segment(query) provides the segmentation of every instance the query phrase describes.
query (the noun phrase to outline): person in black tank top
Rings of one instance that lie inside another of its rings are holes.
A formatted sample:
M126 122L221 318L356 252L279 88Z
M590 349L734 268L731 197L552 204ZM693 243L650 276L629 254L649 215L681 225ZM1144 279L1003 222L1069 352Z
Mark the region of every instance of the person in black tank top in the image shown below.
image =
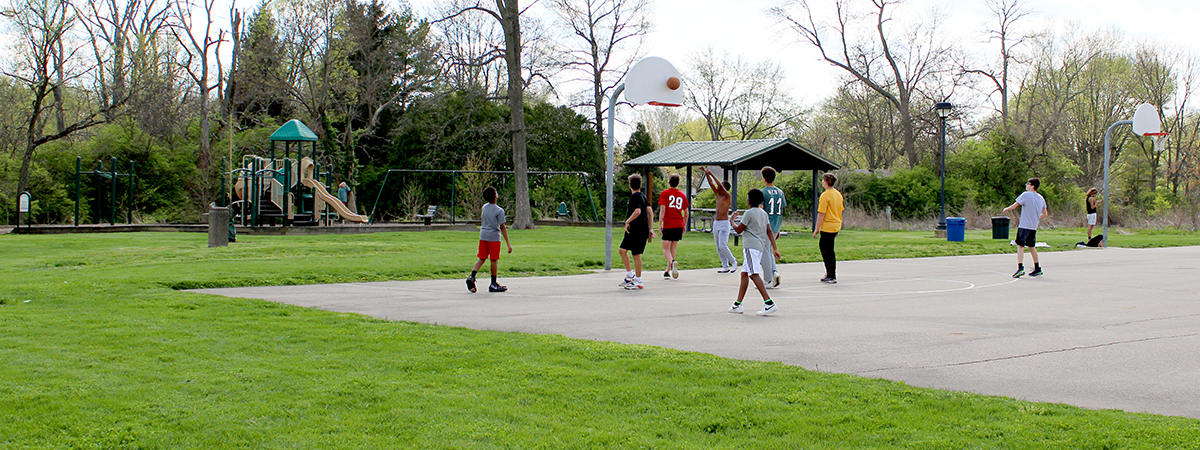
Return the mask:
M1092 232L1097 220L1097 206L1100 201L1097 196L1098 192L1097 188L1091 188L1087 193L1085 200L1086 221L1088 226L1087 229L1087 234L1089 241L1092 237Z

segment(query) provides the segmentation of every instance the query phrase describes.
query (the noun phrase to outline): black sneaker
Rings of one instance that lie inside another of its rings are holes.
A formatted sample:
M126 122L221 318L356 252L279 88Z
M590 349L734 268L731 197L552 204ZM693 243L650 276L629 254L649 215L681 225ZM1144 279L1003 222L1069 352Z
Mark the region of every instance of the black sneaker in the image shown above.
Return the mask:
M489 287L489 292L503 292L507 291L507 287L505 286L500 285L497 283L492 283Z
M828 277L827 277L820 280L822 282L830 284L836 284L837 282L836 278Z
M1014 278L1019 278L1024 275L1025 275L1025 272L1023 268L1018 268L1016 272L1011 276Z
M1037 277L1043 275L1043 273L1040 267L1038 267L1028 274L1032 277Z
M663 274L664 279L672 279L671 274L669 271L665 271Z
M469 276L466 280L466 284L469 291L473 293L477 292L476 284L476 280L474 276Z

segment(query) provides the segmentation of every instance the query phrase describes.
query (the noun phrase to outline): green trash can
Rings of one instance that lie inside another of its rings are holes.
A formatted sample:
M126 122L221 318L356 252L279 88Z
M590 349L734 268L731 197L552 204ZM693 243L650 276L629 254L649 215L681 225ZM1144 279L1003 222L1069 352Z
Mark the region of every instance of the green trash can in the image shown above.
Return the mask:
M1006 216L999 216L997 217L992 217L992 239L1009 239L1010 218Z

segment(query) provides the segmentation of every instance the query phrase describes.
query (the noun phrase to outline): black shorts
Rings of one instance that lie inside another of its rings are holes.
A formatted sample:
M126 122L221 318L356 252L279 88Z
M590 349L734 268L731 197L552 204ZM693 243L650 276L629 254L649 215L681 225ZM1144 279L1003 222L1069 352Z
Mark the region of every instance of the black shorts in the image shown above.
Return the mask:
M684 228L670 228L662 230L662 239L665 241L681 241L683 234Z
M619 248L627 250L634 256L643 254L649 237L648 232L644 234L625 233L624 237Z
M1015 241L1016 245L1027 247L1035 247L1036 243L1036 230L1025 229L1023 228L1018 228Z

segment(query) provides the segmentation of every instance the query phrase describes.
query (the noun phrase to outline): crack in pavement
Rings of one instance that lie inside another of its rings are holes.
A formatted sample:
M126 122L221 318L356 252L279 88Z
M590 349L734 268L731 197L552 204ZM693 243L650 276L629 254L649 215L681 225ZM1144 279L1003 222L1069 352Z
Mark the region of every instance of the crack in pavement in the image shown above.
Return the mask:
M921 366L904 366L883 368L852 372L850 374L859 375L896 370L910 369L930 369L963 366L1009 360L1059 353L1136 343L1160 340L1193 337L1200 336L1200 333L1191 333L1169 336L1160 336L1124 341L1120 341L1062 349L1048 350L1025 354L954 363L940 364Z

